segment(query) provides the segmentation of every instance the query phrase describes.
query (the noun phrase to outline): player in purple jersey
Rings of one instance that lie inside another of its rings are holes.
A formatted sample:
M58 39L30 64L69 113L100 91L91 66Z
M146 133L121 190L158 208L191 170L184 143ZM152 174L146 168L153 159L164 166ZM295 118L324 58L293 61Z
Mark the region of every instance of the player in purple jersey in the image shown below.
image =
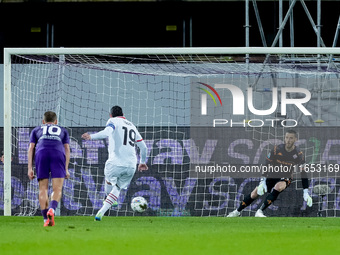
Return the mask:
M44 226L55 226L54 217L55 211L61 198L64 179L70 176L68 168L70 157L69 135L66 129L57 125L57 115L53 112L49 111L44 113L43 125L37 127L31 132L28 153L28 176L31 181L35 178L33 167L33 160L35 160L35 165L37 177L39 184L39 201L41 210L44 220ZM51 200L49 204L48 191L49 178L51 178L53 191L51 195Z

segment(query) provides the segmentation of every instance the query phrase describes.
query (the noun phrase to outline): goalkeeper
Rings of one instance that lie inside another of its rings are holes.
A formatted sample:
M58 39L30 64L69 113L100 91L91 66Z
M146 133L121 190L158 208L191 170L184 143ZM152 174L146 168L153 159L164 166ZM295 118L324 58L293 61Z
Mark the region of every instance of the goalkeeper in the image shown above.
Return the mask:
M305 163L303 152L294 144L297 140L297 133L293 130L288 130L285 135L285 143L274 147L266 159L266 165L275 167L284 167L291 170L289 173L282 173L283 177L275 178L278 176L270 176L269 173L266 177L262 177L259 185L249 194L245 197L238 208L230 213L227 217L239 217L241 211L248 206L260 196L264 195L264 193L269 192L265 200L261 206L256 212L255 217L266 217L263 212L267 208L278 198L279 194L285 190L290 184L292 180L292 170L295 166L299 166ZM310 208L312 205L312 199L308 192L309 181L303 168L301 172L301 177L303 189L303 198Z

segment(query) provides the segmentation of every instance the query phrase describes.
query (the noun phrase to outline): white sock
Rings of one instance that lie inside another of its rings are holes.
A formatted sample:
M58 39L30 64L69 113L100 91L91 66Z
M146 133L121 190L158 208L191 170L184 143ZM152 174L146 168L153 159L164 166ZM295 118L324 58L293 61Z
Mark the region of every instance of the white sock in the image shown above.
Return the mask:
M99 211L100 213L105 214L106 211L116 202L117 202L119 194L120 194L120 190L118 189L116 185L114 185L110 193L108 195L106 199L103 204L102 208Z
M105 180L105 195L107 196L111 191L113 187L110 183L109 185Z

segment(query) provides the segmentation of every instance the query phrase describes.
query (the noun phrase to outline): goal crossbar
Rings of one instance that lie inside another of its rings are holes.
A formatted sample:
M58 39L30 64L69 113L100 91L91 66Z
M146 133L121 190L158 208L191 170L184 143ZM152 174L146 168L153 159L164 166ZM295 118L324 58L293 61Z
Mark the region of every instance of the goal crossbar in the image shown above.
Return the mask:
M4 54L32 54L36 55L63 54L83 54L87 55L96 54L109 54L132 55L163 54L161 55L180 54L340 54L340 48L326 47L307 47L309 48L301 47L203 47L181 48L172 48L4 48Z

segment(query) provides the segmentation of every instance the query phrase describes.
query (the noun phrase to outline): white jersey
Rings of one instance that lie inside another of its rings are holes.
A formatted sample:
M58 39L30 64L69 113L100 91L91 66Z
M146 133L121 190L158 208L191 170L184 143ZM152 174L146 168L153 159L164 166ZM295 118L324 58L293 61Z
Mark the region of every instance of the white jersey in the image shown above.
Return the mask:
M108 148L109 158L108 160L113 162L114 164L118 166L135 167L137 163L137 159L135 145L137 143L142 143L145 145L141 136L137 129L131 122L127 120L123 117L120 116L118 117L111 118L107 121L105 129L95 134L91 134L91 139L102 139L108 137L109 139L109 144ZM144 161L140 163L145 163Z

